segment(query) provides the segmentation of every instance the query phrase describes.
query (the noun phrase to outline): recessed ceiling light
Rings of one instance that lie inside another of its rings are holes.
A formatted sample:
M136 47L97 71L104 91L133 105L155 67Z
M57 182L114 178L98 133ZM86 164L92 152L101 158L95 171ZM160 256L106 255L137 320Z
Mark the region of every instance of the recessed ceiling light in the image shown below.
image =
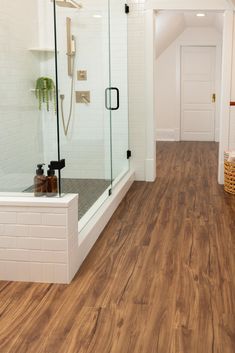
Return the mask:
M102 15L98 14L94 14L93 17L94 18L102 18Z
M198 12L197 17L204 17L207 16L203 13L199 13Z

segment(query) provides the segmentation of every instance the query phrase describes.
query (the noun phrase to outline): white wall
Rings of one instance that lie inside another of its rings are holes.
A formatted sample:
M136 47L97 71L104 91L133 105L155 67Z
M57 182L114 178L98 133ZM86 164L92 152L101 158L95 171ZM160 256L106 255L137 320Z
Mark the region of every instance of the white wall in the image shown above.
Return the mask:
M175 12L176 13L170 12L160 12L156 14L156 58L158 58L167 48L185 29L185 24L184 15L183 13Z
M177 10L195 10L193 9L199 10L197 9L206 10L215 10L213 9L220 10L231 9L232 5L230 0L196 0L198 1L192 0L146 0L146 8L150 9Z
M221 70L221 60L222 40L222 36L216 29L207 27L192 27L185 30L162 54L156 61L156 140L179 140L180 130L180 48L185 45L206 45L217 46L217 74L218 80L216 85L217 87L217 101L216 124L216 139L218 142L219 134L219 118L220 108L219 104L220 100Z
M41 120L34 94L29 90L35 86L35 80L39 76L40 64L39 57L28 50L33 44L38 41L38 31L37 2L30 0L22 1L1 1L0 21L1 25L0 48L1 46L0 63L1 76L0 89L0 113L1 117L0 138L0 191L19 191L32 185L35 172L36 166L42 159L43 152ZM30 16L25 15L30 12Z

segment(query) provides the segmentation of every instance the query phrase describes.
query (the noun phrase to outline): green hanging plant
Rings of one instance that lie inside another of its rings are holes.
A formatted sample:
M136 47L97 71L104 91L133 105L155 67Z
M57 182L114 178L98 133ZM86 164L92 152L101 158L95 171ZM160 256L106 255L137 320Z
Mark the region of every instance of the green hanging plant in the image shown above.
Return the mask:
M47 108L48 113L50 109L50 102L53 100L55 112L56 110L56 91L54 82L51 78L45 77L41 77L37 79L36 84L35 94L37 99L38 99L39 105L39 110L43 109L42 108L42 104L45 103Z

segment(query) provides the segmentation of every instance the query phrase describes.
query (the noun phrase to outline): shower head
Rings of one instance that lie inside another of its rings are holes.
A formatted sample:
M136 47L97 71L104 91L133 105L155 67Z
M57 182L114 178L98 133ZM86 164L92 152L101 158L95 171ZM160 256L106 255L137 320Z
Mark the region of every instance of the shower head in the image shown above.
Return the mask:
M56 5L60 6L61 7L72 8L81 9L82 7L82 5L77 3L76 1L72 0L55 0Z

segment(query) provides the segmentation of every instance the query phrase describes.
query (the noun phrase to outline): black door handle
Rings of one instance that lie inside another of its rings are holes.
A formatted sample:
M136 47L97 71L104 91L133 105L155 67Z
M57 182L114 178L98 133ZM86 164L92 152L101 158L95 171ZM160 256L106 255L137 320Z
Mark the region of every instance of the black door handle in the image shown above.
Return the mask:
M114 87L109 87L111 88L106 88L105 93L105 106L107 110L109 110L114 111L119 109L120 105L120 93L118 88ZM115 91L117 95L117 103L115 107L112 107L111 104L111 92L114 91Z

